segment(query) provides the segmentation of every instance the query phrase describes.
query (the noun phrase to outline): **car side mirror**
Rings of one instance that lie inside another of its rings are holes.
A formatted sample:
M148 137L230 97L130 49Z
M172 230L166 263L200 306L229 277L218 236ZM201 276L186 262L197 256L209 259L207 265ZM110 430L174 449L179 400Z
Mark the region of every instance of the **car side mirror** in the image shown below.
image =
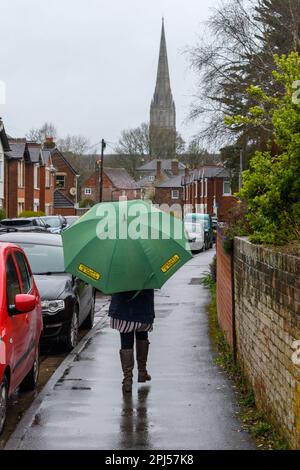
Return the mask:
M20 294L15 296L15 315L28 313L35 309L37 303L36 298L35 296L31 295Z

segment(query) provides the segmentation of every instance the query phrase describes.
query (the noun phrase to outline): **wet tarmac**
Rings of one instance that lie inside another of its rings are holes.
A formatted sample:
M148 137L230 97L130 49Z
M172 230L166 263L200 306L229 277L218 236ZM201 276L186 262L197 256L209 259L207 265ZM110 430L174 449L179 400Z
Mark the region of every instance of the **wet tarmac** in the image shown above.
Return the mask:
M208 335L207 306L209 299L209 292L200 285L200 278L206 270L215 252L211 251L197 256L171 279L156 296L156 317L155 327L150 337L149 371L153 380L147 385L136 383L136 372L132 396L123 396L121 388L121 369L119 359L119 334L110 329L106 314L108 303L106 299L99 300L98 322L93 331L84 338L78 348L64 361L25 415L7 444L6 449L62 449L149 450L172 449L177 450L214 449L251 449L256 448L250 437L243 431L237 417L237 407L233 390L229 381L214 363L214 356Z

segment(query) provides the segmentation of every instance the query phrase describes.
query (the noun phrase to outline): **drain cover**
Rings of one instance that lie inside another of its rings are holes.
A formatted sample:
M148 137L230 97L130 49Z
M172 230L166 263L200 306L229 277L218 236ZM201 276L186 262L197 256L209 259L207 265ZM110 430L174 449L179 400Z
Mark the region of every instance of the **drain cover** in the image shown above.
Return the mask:
M192 278L189 284L190 285L201 285L201 278Z

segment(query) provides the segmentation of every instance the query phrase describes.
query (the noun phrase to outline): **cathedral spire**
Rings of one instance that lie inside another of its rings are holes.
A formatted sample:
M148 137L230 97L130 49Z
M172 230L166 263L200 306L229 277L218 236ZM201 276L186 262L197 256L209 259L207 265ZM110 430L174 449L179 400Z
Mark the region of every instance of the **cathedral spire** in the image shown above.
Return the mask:
M161 99L166 100L173 100L171 89L169 71L168 59L166 43L164 21L164 17L162 17L162 28L161 33L160 48L158 65L156 85L154 97L154 101L159 102Z
M162 22L159 56L155 91L151 105L150 120L150 137L151 151L153 156L166 158L174 156L176 136L176 111L171 89L169 69L165 32L164 16Z

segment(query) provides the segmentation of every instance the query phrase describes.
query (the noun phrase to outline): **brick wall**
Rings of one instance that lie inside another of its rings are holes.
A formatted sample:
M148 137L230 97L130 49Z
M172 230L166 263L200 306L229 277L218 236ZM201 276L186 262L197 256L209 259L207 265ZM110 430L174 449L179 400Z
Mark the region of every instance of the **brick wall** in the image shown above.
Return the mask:
M224 252L221 231L219 230L217 237L217 303L219 324L226 336L228 342L233 348L234 344L234 333L233 310L233 297L232 274L232 268L231 257Z
M238 353L239 359L254 390L258 406L264 410L289 441L292 449L300 449L300 367L294 364L292 360L293 351L292 346L295 341L300 340L300 258L276 252L264 247L252 245L246 239L236 239L234 260L235 270L235 307Z

